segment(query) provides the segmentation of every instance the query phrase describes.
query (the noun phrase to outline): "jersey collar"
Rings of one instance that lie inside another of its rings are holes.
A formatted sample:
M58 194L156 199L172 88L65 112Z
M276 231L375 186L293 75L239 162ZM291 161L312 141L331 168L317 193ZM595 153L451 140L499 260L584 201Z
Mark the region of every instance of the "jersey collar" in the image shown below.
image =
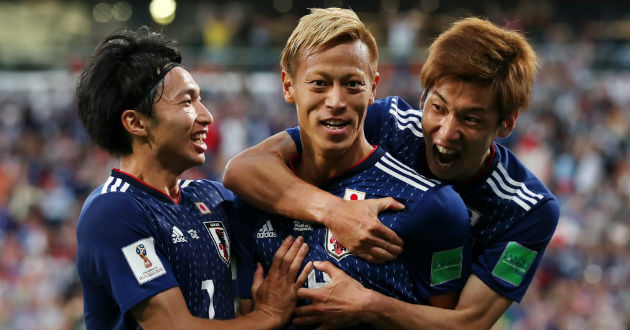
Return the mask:
M111 175L114 177L119 178L123 180L133 186L148 193L154 197L158 199L170 202L175 204L179 204L181 196L181 188L180 188L176 199L173 199L169 196L163 192L151 185L132 175L117 168L113 168Z

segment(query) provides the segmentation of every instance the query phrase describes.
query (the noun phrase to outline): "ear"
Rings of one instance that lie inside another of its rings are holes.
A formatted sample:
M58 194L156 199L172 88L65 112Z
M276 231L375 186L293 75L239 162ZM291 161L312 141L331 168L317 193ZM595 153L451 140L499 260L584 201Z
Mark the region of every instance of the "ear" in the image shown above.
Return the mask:
M133 136L147 136L147 132L145 126L147 118L142 114L135 110L126 110L122 113L121 118L122 124L126 131Z
M295 103L294 95L294 91L292 79L288 72L284 70L281 71L281 76L283 91L284 98L286 102L291 103Z
M507 137L511 134L515 127L516 121L518 117L520 111L516 111L513 115L509 117L502 122L500 123L500 127L497 136L501 138L505 138Z
M372 83L371 90L371 94L369 102L369 105L371 105L374 103L375 99L375 92L378 84L380 80L380 75L377 71L374 76L374 80Z

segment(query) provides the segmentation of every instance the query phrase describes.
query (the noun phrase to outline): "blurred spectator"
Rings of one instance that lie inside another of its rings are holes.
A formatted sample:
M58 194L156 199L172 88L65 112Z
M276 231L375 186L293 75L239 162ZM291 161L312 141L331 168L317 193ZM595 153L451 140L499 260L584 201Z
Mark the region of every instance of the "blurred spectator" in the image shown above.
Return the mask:
M627 4L609 5L608 10L583 1L566 12L547 2L527 1L513 9L487 1L472 6L472 14L480 14L529 32L544 63L537 79L530 109L520 115L518 128L511 137L503 141L544 181L559 199L561 210L560 222L533 283L521 304L514 304L496 324L495 329L628 329L630 318L630 57ZM15 79L6 84L0 76L0 247L0 329L81 329L85 326L82 320L82 298L74 264L76 249L75 228L80 206L88 192L96 187L118 163L105 152L92 145L77 120L72 84L62 84L45 73L21 90L14 89ZM209 147L206 165L186 172L186 178L206 177L219 181L226 161L243 149L278 131L296 124L295 110L282 99L277 63L278 55L271 50L283 43L296 20L291 13L282 16L257 9L254 3L223 5L193 4L198 12L198 27L204 43L197 62L189 63L203 90L205 102L215 118L215 124L207 137ZM389 20L371 19L372 29L385 32L381 45L391 46L382 50L381 79L377 96L400 95L413 105L420 99L417 75L422 53L417 44L425 45L450 17L463 15L462 9L445 2L423 1L424 5L438 3L429 15L421 7L409 12L388 12ZM249 59L251 67L232 67L229 63L237 57Z

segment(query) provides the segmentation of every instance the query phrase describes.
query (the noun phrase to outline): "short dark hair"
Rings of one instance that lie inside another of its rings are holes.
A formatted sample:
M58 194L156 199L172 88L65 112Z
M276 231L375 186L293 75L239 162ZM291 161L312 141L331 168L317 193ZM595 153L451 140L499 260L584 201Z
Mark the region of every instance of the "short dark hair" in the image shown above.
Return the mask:
M128 109L134 109L149 117L153 116L153 106L157 91L164 77L162 73L168 63L181 63L181 55L174 45L174 41L168 39L162 34L150 31L148 27L144 26L134 30L124 30L109 35L98 45L93 54L87 61L77 83L76 96L79 116L86 130L94 142L112 154L118 156L128 155L132 152L131 141L121 122L121 114Z

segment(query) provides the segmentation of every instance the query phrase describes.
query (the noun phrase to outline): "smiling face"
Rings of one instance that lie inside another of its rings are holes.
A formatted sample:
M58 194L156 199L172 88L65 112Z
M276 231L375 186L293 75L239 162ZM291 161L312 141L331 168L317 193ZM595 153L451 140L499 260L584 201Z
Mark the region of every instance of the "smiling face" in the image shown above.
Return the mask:
M209 111L201 102L200 89L188 71L180 67L171 70L164 79L164 90L158 89L159 101L154 104L154 115L147 120L146 129L148 142L155 157L160 165L180 173L191 167L203 164L207 147L204 141L208 129L208 125L212 123L213 119Z
M490 155L490 146L496 137L507 137L513 130L518 112L513 116L499 123L499 114L494 96L490 92L488 88L482 85L451 77L445 77L438 80L436 84L432 87L423 103L424 111L422 121L426 147L426 157L431 172L438 178L448 181L460 181L468 179L480 172L486 164Z
M370 68L371 57L365 44L360 40L332 45L316 52L303 52L293 77L284 70L282 76L285 101L296 104L304 152L311 150L326 157L336 157L343 156L352 159L359 157L364 151L363 125L368 105L373 103L376 86L378 82L378 74L372 74Z

